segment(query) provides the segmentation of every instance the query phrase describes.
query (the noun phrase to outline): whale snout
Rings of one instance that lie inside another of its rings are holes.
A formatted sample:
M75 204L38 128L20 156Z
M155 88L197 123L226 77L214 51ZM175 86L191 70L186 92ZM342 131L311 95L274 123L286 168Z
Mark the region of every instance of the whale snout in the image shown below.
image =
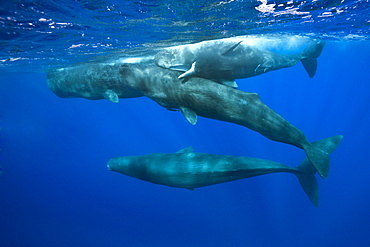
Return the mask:
M126 173L130 166L129 161L126 157L117 157L110 159L107 164L107 166L108 170L122 173Z
M109 166L109 162L107 165L107 169L111 171L112 171L112 169L110 165Z
M110 159L107 164L107 169L111 171L115 171L115 169L114 169L117 165L116 163L118 162L115 162L115 158L111 159Z

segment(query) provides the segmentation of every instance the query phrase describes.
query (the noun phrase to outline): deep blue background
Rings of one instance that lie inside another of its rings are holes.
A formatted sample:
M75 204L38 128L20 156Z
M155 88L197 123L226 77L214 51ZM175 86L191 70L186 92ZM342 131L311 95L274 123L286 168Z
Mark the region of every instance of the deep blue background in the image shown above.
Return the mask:
M190 125L180 113L168 111L146 98L121 100L119 104L103 101L90 101L82 99L59 99L46 87L46 74L0 74L1 154L2 174L0 178L0 246L238 246L369 246L370 213L369 180L370 113L369 84L370 80L368 60L370 53L370 43L328 43L319 60L319 69L315 78L309 79L301 65L239 81L241 90L259 93L262 101L303 131L309 140L313 141L339 134L344 135L343 142L331 156L332 165L328 180L319 179L321 200L319 209L312 206L295 177L289 174L272 174L198 189L191 191L156 185L106 170L106 164L109 159L118 156L147 154L153 152L173 152L191 145L196 152L249 156L268 159L295 166L305 157L303 151L292 146L274 142L244 127L218 121L200 118L196 126Z

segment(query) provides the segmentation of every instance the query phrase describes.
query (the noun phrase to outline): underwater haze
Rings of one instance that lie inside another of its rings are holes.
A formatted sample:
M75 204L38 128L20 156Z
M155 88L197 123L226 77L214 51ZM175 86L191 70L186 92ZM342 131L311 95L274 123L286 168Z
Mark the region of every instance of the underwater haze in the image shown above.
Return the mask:
M370 179L369 151L370 143L370 77L369 73L370 35L370 0L308 1L235 0L215 1L118 1L114 0L100 1L44 0L40 1L10 0L0 4L0 247L79 246L181 246L370 246ZM196 125L190 125L180 112L166 110L148 98L122 99L117 105L107 100L61 99L47 87L47 71L83 63L95 63L150 55L165 47L244 35L260 37L304 37L326 40L326 45L318 61L318 69L314 78L309 78L301 64L249 78L236 80L241 91L259 93L261 101L304 132L310 142L336 135L343 135L343 141L331 155L331 166L327 180L317 176L320 196L319 208L313 206L301 187L296 177L287 173L277 173L199 188L194 191L154 184L109 171L106 165L110 158L155 153L174 153L191 145L195 152L261 158L296 167L306 158L304 152L293 146L270 140L258 133L239 125L200 117Z

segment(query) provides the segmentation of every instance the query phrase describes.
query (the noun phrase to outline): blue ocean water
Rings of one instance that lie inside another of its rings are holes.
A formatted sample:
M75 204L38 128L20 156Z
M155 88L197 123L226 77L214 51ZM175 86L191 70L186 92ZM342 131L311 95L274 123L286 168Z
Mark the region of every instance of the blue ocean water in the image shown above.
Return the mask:
M0 246L368 246L370 242L368 231L370 224L369 173L368 157L370 113L368 59L370 54L369 35L369 1L179 1L7 1L0 4L0 123L1 127L0 226ZM145 54L157 48L206 40L251 34L256 35L305 35L326 40L327 44L318 60L319 64L316 76L311 80L300 65L237 81L240 90L259 93L262 101L304 132L310 142L340 134L344 136L342 143L331 156L331 170L327 180L319 178L320 206L315 208L304 193L295 177L290 174L271 174L197 189L193 191L156 185L109 171L106 167L108 159L119 156L148 154L153 152L172 153L190 145L197 152L254 157L276 161L295 167L305 158L304 152L292 146L272 141L242 126L200 117L196 126L190 125L179 112L168 111L147 98L125 99L116 105L106 100L62 99L54 95L46 86L46 73L48 69L84 62L102 61L116 56L127 57Z

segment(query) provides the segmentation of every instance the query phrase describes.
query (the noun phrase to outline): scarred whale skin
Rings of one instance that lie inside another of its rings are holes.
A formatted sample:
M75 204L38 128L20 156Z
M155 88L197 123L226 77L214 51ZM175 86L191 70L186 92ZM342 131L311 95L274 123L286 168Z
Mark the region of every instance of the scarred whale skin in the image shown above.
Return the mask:
M309 40L306 48L302 52L294 54L280 54L264 49L262 45L251 44L251 38L235 38L231 38L216 40L205 41L193 44L184 45L166 48L156 54L155 61L158 66L165 68L183 72L178 78L185 79L191 77L199 77L209 79L227 85L235 87L237 86L234 80L256 76L267 72L289 67L293 66L301 60L308 74L311 78L315 75L317 66L317 59L320 55L326 42L318 40Z
M57 69L48 71L47 75L48 81L48 87L58 96L62 98L84 98L92 100L107 99L117 104L120 98L134 98L143 96L143 94L128 87L122 82L122 78L119 72L121 65L114 63L92 63Z
M319 198L317 181L314 175L316 172L311 163L306 158L299 166L295 168L271 161L261 159L238 156L218 155L203 153L194 153L190 147L173 154L156 153L138 156L133 156L117 157L110 160L107 165L108 169L126 175L136 178L154 183L173 187L191 189L247 178L271 173L284 172L292 173L297 176L302 187L314 205L318 207L318 202ZM334 136L313 143L312 145L321 149L331 154L341 142L342 136Z
M312 146L301 131L260 101L258 94L245 92L205 79L192 77L184 84L178 77L181 72L161 68L150 63L142 64L116 64L112 65L98 64L73 67L48 73L48 85L57 96L64 97L80 97L88 99L107 99L113 102L118 102L118 98L128 98L145 96L150 98L167 109L172 110L179 109L191 124L196 124L198 116L209 118L241 125L258 132L271 140L290 144L305 150L308 157L323 178L328 176L330 159L328 155L321 150ZM80 73L86 71L90 73Z

